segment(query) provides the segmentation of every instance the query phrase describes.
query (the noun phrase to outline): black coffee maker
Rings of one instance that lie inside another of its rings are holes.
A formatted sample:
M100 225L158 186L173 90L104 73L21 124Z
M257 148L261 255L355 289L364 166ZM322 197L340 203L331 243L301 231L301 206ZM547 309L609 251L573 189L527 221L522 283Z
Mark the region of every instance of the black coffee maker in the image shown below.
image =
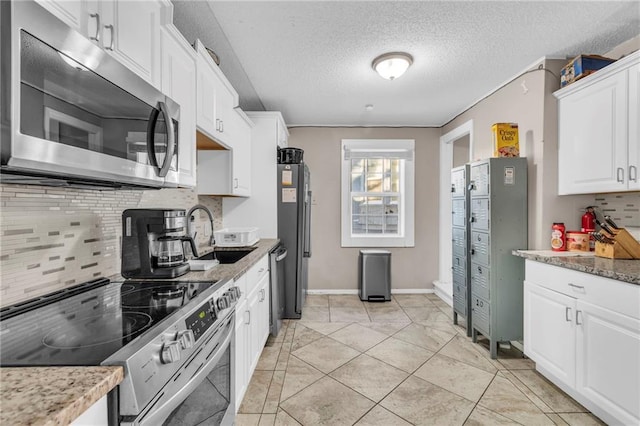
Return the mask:
M122 219L123 226L121 274L126 278L174 278L189 272L190 268L184 253L183 242L189 242L193 253L197 257L197 250L193 238L185 234L187 220L185 209L128 209L123 212Z

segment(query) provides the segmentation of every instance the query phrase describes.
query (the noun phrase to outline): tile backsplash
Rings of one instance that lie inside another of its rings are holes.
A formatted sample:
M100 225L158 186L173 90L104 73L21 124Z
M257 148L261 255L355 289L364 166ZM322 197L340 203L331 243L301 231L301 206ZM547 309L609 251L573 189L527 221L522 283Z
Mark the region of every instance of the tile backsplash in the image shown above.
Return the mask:
M120 268L121 213L128 208L182 208L187 210L196 204L203 204L213 212L215 230L222 228L222 199L218 197L198 196L194 190L182 189L170 189L139 191L106 191L35 186L0 184L0 306L10 305L99 277L105 277L118 273ZM211 231L206 213L198 210L196 217L197 243L206 246Z
M600 218L605 215L609 215L617 225L624 227L635 228L640 227L640 192L632 192L628 193L598 194L595 197L595 205L598 209L598 217Z

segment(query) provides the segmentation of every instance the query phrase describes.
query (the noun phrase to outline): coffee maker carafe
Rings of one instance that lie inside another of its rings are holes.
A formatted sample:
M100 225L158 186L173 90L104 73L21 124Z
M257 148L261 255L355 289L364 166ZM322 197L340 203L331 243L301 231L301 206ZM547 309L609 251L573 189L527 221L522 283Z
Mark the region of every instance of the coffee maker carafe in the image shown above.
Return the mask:
M189 242L193 252L197 257L197 251L194 240L189 236L185 235L186 225L186 214L184 209L128 209L123 212L122 220L123 224L121 273L126 278L173 278L183 275L188 272L190 268L184 253L183 242Z

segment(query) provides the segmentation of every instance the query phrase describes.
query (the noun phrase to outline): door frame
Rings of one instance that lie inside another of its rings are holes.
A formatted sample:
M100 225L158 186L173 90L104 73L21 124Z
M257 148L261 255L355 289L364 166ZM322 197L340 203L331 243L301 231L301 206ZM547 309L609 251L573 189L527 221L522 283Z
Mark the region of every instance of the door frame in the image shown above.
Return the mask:
M440 160L439 223L439 270L438 279L433 282L434 287L434 291L439 297L452 306L452 260L451 213L452 209L451 202L451 171L453 164L453 143L457 140L468 135L469 137L469 161L473 160L473 120L471 119L440 137Z

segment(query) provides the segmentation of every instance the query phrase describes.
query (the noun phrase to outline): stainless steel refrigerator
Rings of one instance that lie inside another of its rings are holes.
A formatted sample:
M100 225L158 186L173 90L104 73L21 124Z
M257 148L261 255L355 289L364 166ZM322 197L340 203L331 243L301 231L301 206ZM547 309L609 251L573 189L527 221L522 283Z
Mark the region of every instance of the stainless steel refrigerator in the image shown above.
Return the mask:
M284 318L299 319L301 317L308 287L308 263L311 253L310 225L311 221L311 192L309 167L303 163L297 164L278 164L278 236L282 244L287 248L288 254L284 260L285 290L285 301Z

